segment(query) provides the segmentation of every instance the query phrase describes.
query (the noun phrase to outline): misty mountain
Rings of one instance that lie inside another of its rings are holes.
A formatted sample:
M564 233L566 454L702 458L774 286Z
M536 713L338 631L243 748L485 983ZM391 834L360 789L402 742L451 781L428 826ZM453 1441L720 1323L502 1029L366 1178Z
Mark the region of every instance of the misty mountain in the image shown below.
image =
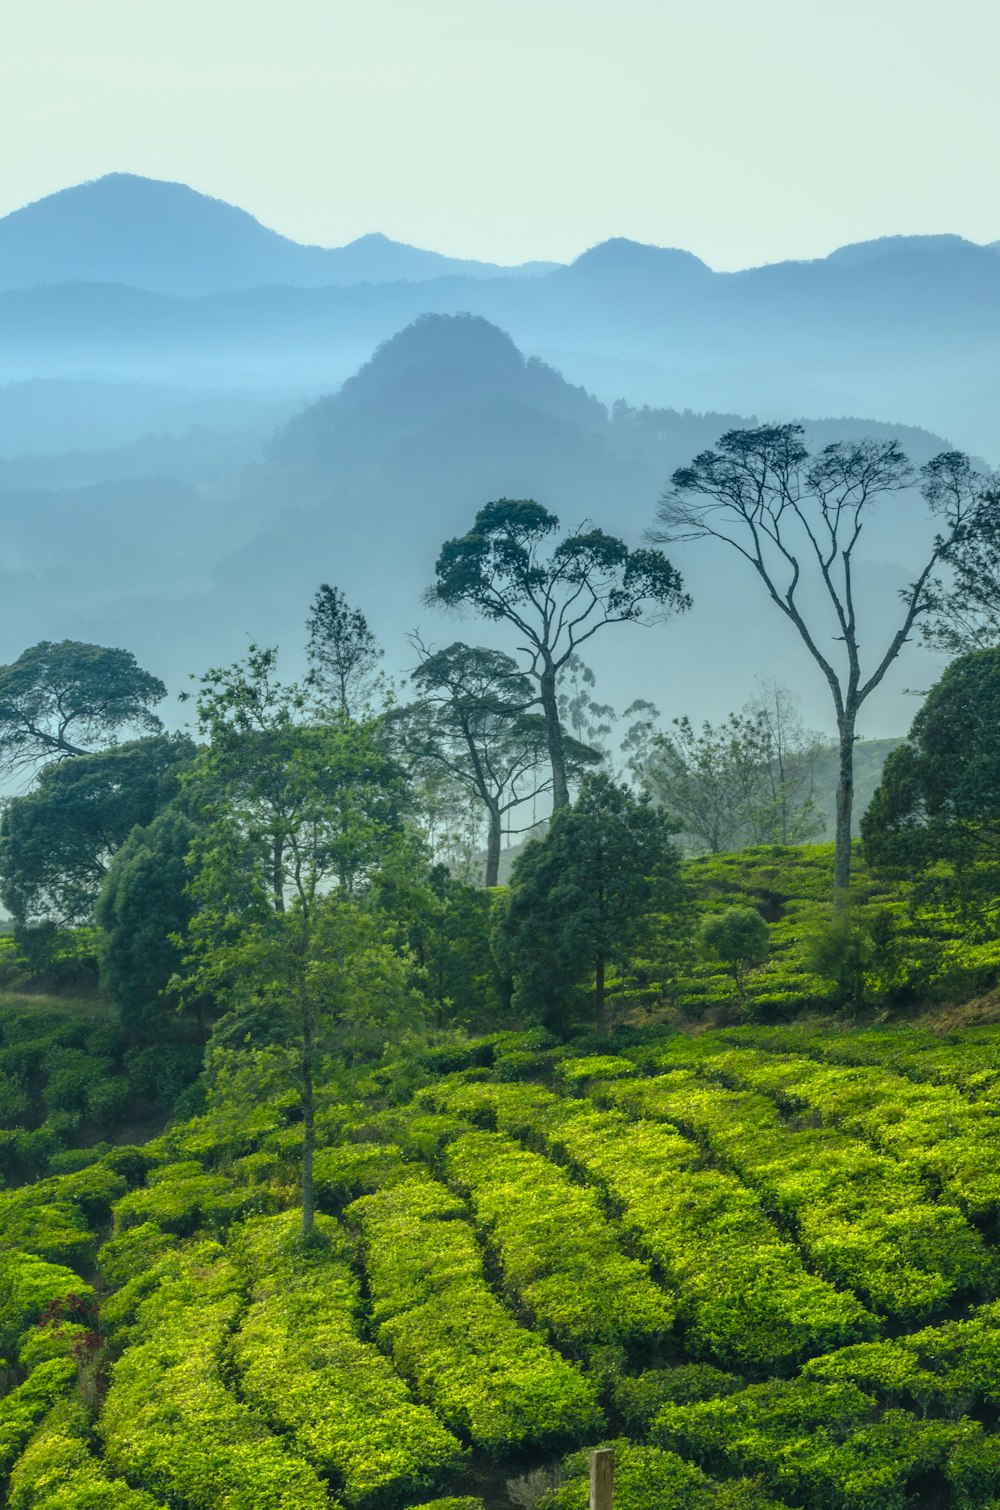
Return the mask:
M691 253L615 239L586 252L573 263L536 277L456 276L345 286L252 286L182 298L119 283L66 283L0 292L0 382L71 377L219 389L330 391L355 372L381 343L423 314L478 314L510 333L520 350L541 356L608 405L623 396L631 405L751 413L775 420L794 414L865 414L891 424L905 418L992 460L1000 455L996 424L1000 382L995 356L1000 333L1000 255L956 237L896 237L848 248L812 262L785 262L736 273L715 273ZM245 266L221 241L198 287L224 276L238 284ZM176 247L163 257L191 279L196 275ZM224 221L243 213L219 204ZM265 257L252 276L264 276Z
M75 282L112 283L172 295L194 295L284 284L302 287L425 279L454 274L470 278L494 276L531 276L550 269L553 264L535 263L512 269L449 257L395 242L380 234L368 234L338 249L301 245L265 227L246 212L180 184L118 173L62 190L0 218L0 290Z
M0 659L7 661L35 639L71 637L127 646L177 692L191 673L242 656L250 640L281 644L286 674L301 670L308 604L320 581L337 582L369 615L397 674L410 663L406 634L419 624L426 638L441 645L457 637L506 643L493 626L434 612L420 602L443 540L468 528L478 507L496 496L536 497L571 527L588 519L638 545L670 473L730 428L754 422L754 415L606 406L536 359L524 356L506 334L478 316L427 316L393 336L339 391L303 408L225 477L121 476L121 448L104 453L108 478L96 481L102 453L88 455L88 486L23 488L31 465L51 479L67 458L20 458L6 473L19 487L0 492L5 523L0 562L7 608ZM756 677L778 676L806 694L809 719L824 727L824 690L742 563L704 546L671 550L696 601L692 614L663 629L615 629L592 647L602 697L623 708L636 695L651 697L667 714L718 717L748 700ZM858 571L878 635L928 531L908 517L914 501L902 495L873 520ZM947 445L943 438L916 429L841 418L807 425L812 445L861 434L896 435L914 460L922 463ZM928 662L914 653L865 734L891 733L907 726L913 714L900 689L929 683Z

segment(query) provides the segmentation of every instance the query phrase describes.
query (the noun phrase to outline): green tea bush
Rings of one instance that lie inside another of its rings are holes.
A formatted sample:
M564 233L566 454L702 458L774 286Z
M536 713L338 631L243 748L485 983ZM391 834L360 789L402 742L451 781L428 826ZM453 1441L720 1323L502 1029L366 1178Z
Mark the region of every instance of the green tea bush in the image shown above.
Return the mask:
M57 1313L70 1319L77 1315L82 1319L94 1300L94 1290L73 1271L63 1265L52 1263L30 1253L9 1250L0 1254L0 1356L16 1353L21 1335L46 1313Z
M25 1382L0 1399L0 1487L6 1481L12 1467L35 1427L55 1401L76 1377L76 1366L72 1359L58 1358L40 1363L29 1375Z
M162 1501L110 1474L105 1463L92 1452L89 1443L92 1425L89 1413L78 1399L71 1397L56 1405L29 1443L12 1471L8 1502L9 1510L162 1510Z
M491 1292L484 1279L482 1259L460 1203L440 1185L428 1179L413 1178L354 1202L346 1214L362 1228L365 1261L380 1345L390 1352L399 1371L413 1382L419 1397L434 1407L446 1424L495 1455L523 1444L572 1440L599 1426L601 1418L592 1384L534 1334L517 1325Z
M132 1342L114 1365L99 1425L109 1469L170 1502L201 1510L315 1510L329 1504L326 1489L313 1467L269 1432L263 1420L226 1387L221 1370L228 1339L240 1311L241 1299L237 1273L216 1243L208 1240L173 1252L161 1264L155 1289L140 1303Z
M933 1472L943 1475L952 1450L980 1431L978 1423L922 1420L901 1409L889 1409L880 1415L874 1398L850 1383L827 1384L809 1380L773 1380L722 1398L692 1404L665 1406L654 1423L653 1435L660 1445L694 1458L710 1471L758 1475L768 1489L812 1510L903 1510L912 1503L914 1485Z
M630 1345L654 1343L669 1335L677 1304L651 1281L647 1265L626 1256L593 1191L575 1184L560 1167L496 1134L476 1130L449 1144L444 1162L448 1178L469 1194L476 1218L486 1226L497 1249L506 1288L523 1302L536 1322L564 1347L583 1352L594 1344L614 1342Z
M609 1443L615 1450L614 1504L619 1510L700 1510L781 1510L777 1503L753 1484L740 1480L724 1485L714 1483L699 1469L676 1455L653 1446L639 1446L626 1441ZM541 1500L542 1510L588 1510L589 1462L587 1454L581 1453L564 1460L565 1482Z
M244 1398L286 1434L300 1453L337 1481L344 1503L354 1506L427 1492L462 1461L462 1446L426 1406L414 1403L404 1383L373 1345L359 1339L356 1319L360 1310L359 1286L350 1268L350 1248L341 1229L328 1217L317 1217L317 1242L303 1249L298 1212L253 1222L235 1233L235 1257L251 1279L250 1308L232 1344Z
M701 1140L795 1225L799 1242L820 1273L863 1294L877 1311L904 1318L920 1318L943 1306L957 1294L983 1294L998 1277L997 1262L988 1254L981 1237L954 1206L935 1204L916 1173L854 1139L826 1128L793 1129L782 1121L773 1103L758 1093L731 1090L690 1073L676 1072L615 1090L615 1102L641 1115L667 1120ZM724 1055L719 1060L701 1059L698 1067L705 1072L729 1062Z
M465 1088L445 1097L454 1109L477 1104L491 1108L502 1130L538 1139L609 1193L622 1212L622 1224L661 1267L669 1289L679 1297L678 1317L688 1350L696 1357L739 1366L780 1368L799 1358L872 1333L875 1321L854 1296L837 1292L829 1283L807 1271L795 1246L784 1239L762 1209L758 1197L732 1175L702 1167L699 1147L669 1128L649 1123L631 1123L618 1112L599 1112L579 1103L563 1103L532 1086L533 1096L517 1095L508 1106L504 1086Z

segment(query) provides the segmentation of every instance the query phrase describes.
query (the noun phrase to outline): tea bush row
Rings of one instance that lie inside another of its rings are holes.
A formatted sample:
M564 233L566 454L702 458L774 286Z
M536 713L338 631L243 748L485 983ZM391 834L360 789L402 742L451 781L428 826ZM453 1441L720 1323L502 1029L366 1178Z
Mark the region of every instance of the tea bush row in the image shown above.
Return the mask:
M782 1121L772 1101L760 1093L731 1090L683 1070L614 1089L613 1102L636 1115L666 1120L692 1135L763 1194L769 1205L793 1222L800 1245L818 1271L837 1284L858 1290L879 1313L906 1319L925 1317L958 1295L985 1294L998 1277L996 1261L956 1207L934 1203L914 1171L849 1136L829 1128L794 1129Z
M449 1179L469 1195L476 1218L488 1228L499 1255L505 1286L525 1304L535 1321L564 1346L580 1352L597 1343L654 1343L670 1333L677 1302L651 1281L648 1266L624 1254L593 1190L574 1183L563 1169L498 1134L474 1130L447 1144L445 1167Z
M623 1225L660 1266L669 1289L678 1296L680 1322L688 1352L695 1357L763 1369L781 1368L800 1358L873 1333L876 1321L854 1296L838 1292L830 1283L808 1272L796 1247L783 1237L761 1207L759 1197L733 1175L704 1167L699 1147L672 1129L649 1122L631 1122L619 1112L598 1112L584 1103L564 1101L537 1088L471 1085L439 1093L452 1109L494 1115L501 1130L540 1140L549 1151L568 1162L609 1194L621 1211Z
M482 1257L462 1205L446 1188L429 1178L412 1177L354 1202L345 1214L360 1227L364 1239L365 1262L379 1342L390 1353L399 1372L414 1382L418 1397L431 1405L448 1426L489 1452L498 1454L524 1444L572 1440L600 1429L602 1421L593 1384L531 1332L519 1326L491 1292L484 1275Z
M345 1504L414 1496L435 1487L444 1473L460 1464L464 1453L458 1441L425 1405L416 1404L386 1358L371 1344L359 1339L356 1320L360 1309L359 1285L350 1267L350 1250L342 1231L330 1217L317 1216L315 1244L303 1249L298 1212L251 1222L234 1234L233 1253L250 1282L250 1306L232 1344L244 1398L291 1439L296 1449L340 1484Z
M129 1346L113 1367L99 1425L110 1470L165 1499L198 1510L312 1510L328 1504L327 1490L313 1467L274 1436L263 1421L226 1386L221 1370L228 1341L242 1304L236 1270L217 1243L208 1239L173 1251L161 1262L153 1291L139 1303Z
M144 1490L131 1487L125 1480L112 1476L103 1460L96 1456L90 1446L92 1424L90 1415L80 1400L71 1396L57 1404L34 1435L12 1471L8 1500L9 1510L160 1510L164 1503Z

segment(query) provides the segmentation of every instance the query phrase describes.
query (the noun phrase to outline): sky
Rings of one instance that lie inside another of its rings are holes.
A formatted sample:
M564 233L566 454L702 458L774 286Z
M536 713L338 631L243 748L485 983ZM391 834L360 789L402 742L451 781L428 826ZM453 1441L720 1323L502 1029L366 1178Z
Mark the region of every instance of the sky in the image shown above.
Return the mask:
M508 262L542 258L564 261L613 234L691 249L719 270L824 254L840 244L886 234L951 231L980 242L1000 239L1000 201L995 193L1000 131L996 86L1000 7L990 0L585 0L155 0L0 0L0 138L5 145L0 214L76 182L119 170L179 181L227 200L295 239L336 246L372 230L456 255Z

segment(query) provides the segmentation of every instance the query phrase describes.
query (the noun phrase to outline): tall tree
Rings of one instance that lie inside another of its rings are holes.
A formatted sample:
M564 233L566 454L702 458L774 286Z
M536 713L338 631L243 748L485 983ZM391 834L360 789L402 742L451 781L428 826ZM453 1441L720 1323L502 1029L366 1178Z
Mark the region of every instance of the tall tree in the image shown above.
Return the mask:
M84 755L114 742L124 732L151 734L159 732L163 725L151 709L167 695L163 682L140 668L132 654L125 650L66 640L59 642L42 642L24 651L16 661L0 668L0 775L30 769L51 760Z
M316 593L307 622L308 638L307 652L310 666L310 678L316 691L342 715L355 718L369 712L380 681L378 667L383 655L362 611L351 607L342 589L323 583Z
M552 774L553 810L567 806L570 799L564 732L558 709L558 676L578 647L607 625L663 618L690 606L679 573L658 550L630 550L621 540L596 529L580 528L565 535L545 557L544 548L559 527L558 518L534 500L500 499L480 509L468 534L444 543L436 565L436 581L427 594L430 602L455 608L470 607L488 619L509 623L520 637L525 673L538 685L533 703L542 709Z
M671 842L673 825L663 812L601 772L586 775L574 806L556 811L544 839L531 841L515 862L507 906L498 919L501 949L514 972L514 1005L530 1013L539 1012L550 1026L564 1027L575 990L592 981L594 1022L599 1034L607 1033L606 973L609 966L626 967L650 932L656 914L679 912L683 893L679 854Z
M955 896L957 882L963 892L982 892L984 885L994 899L1000 882L1000 709L1000 647L967 653L952 663L930 692L913 722L906 741L887 758L881 781L861 825L865 856L874 867L911 879L933 866L941 866L945 889Z
M947 550L945 559L952 574L947 582L935 581L930 584L928 613L923 625L923 639L932 646L954 657L1000 644L1000 482L980 478L983 505L976 528L960 532Z
M988 502L985 490L961 453L942 453L920 470L919 490L939 530L918 575L902 593L898 628L862 670L854 565L856 550L872 510L886 497L913 485L918 478L896 441L838 442L811 456L802 442L802 426L787 424L726 432L713 449L699 454L689 466L676 471L659 507L659 526L651 536L660 542L712 538L738 552L762 581L773 603L791 624L825 678L832 697L838 733L839 769L836 809L834 888L842 899L850 883L854 746L858 713L900 653L919 617L929 611L932 573L963 533L976 529ZM843 647L838 656L822 648L831 631Z
M21 927L49 920L64 927L92 923L97 897L112 859L137 825L145 826L176 796L182 771L192 763L195 753L193 742L185 737L161 735L47 765L32 790L7 802L0 824L0 898Z
M307 722L311 709L305 690L276 680L276 652L253 646L244 662L205 674L197 701L199 724L208 741L193 780L208 822L194 845L196 868L185 996L212 996L228 1011L263 1015L296 1055L303 1126L302 1165L303 1232L309 1236L314 1223L315 1080L322 1050L352 1022L389 1020L404 1007L405 971L356 902L400 834L405 794L403 775L387 750L382 720Z
M551 788L551 769L547 767L548 744L544 719L523 709L532 703L531 685L511 657L499 651L458 642L434 654L416 640L422 658L412 677L423 694L422 701L405 711L411 751L420 758L448 771L462 787L473 793L487 810L488 830L484 885L497 886L504 823L509 813ZM575 770L600 758L577 740L564 738L564 749L569 769Z

